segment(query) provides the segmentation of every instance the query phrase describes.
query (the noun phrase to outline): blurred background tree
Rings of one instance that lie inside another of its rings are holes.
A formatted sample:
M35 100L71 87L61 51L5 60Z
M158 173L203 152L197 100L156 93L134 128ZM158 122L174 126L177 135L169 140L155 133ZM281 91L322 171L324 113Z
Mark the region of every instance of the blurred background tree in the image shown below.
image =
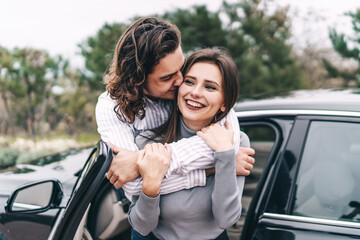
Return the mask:
M334 49L343 59L349 63L349 60L354 62L351 64L347 64L347 68L342 66L336 62L324 58L324 65L327 70L330 77L338 78L339 76L344 82L344 86L348 87L353 86L360 87L360 51L359 47L360 39L360 8L354 12L345 13L351 18L353 34L352 36L346 36L342 33L338 33L334 28L330 30L329 36L331 40Z
M2 111L3 113L0 119L0 133L5 135L12 134L13 116L10 105L9 100L11 92L10 92L9 88L11 88L11 79L10 81L12 70L13 72L14 59L10 52L6 49L0 46L0 82L1 98L4 107Z
M240 98L259 95L275 94L279 92L303 88L333 87L331 80L335 78L341 82L337 87L360 86L359 50L360 12L348 13L353 25L354 36L346 36L331 28L330 36L334 49L322 49L317 46L309 45L302 49L290 42L292 27L288 8L274 5L272 0L238 0L236 1L223 1L222 6L216 11L209 11L205 5L195 6L184 9L176 9L157 15L176 24L182 33L182 48L187 56L197 49L218 46L228 49L239 69ZM86 132L97 133L94 112L98 95L106 89L102 80L113 58L113 52L117 42L130 23L141 16L135 17L126 22L106 23L94 34L77 45L85 63L84 69L74 69L69 65L69 61L60 56L53 57L44 51L37 49L7 49L0 46L0 134L7 135L47 136L53 133L60 134L64 133L71 136ZM351 59L351 69L340 66L343 59ZM335 49L342 58L335 58Z
M291 36L290 31L291 24L288 15L288 8L280 8L270 11L267 5L268 1L250 0L246 0L230 4L224 1L223 10L229 20L227 26L229 33L226 46L231 52L239 70L240 92L240 97L244 97L257 94L266 94L297 89L301 88L302 73L296 60L291 54L292 50L292 45L287 42Z
M103 75L107 70L112 59L113 55L114 48L119 39L123 32L127 29L128 25L121 23L117 23L109 24L107 23L93 36L88 37L85 41L78 45L85 60L86 71L82 71L83 78L87 82L78 82L81 84L88 84L91 90L96 91L104 91L105 87L102 81Z
M168 20L173 23L178 27L182 34L182 45L183 51L189 55L194 50L206 47L221 46L226 47L227 42L226 39L228 33L221 19L220 18L220 12L210 12L205 5L200 6L195 6L189 9L177 9L172 12L167 12L158 17Z
M7 116L5 120L11 123L15 123L19 127L24 129L29 136L35 136L37 132L40 123L45 115L45 112L51 98L51 90L55 83L59 73L59 65L62 60L61 56L53 60L45 51L34 49L15 49L12 53L2 50L2 54L1 58L5 58L4 64L1 68L2 75L1 77L2 97L5 104L5 109L11 109L11 111L7 111ZM5 128L4 132L8 132L8 128Z
M302 88L302 74L299 63L291 56L292 46L286 42L290 37L290 21L287 8L279 8L271 12L267 6L267 1L246 0L233 3L224 1L221 10L214 12L210 12L205 5L197 6L187 9L177 9L158 16L176 24L182 33L182 46L185 53L187 55L199 48L219 46L224 47L229 50L237 65L239 71L240 87L240 96L244 97L256 94L263 94ZM98 89L100 81L111 60L115 44L128 25L122 24L105 24L96 35L87 39L84 45L80 45L83 55L86 60L86 67L92 74L87 78L89 83L97 82L93 86Z
M0 83L1 101L3 106L0 111L5 113L0 115L0 133L5 135L24 134L29 137L44 136L54 131L66 132L72 135L76 129L80 132L89 130L96 131L96 125L93 117L97 94L90 90L90 84L85 84L84 78L79 71L75 71L69 66L69 62L60 56L51 57L44 51L36 49L14 49L12 52L4 48L0 48Z

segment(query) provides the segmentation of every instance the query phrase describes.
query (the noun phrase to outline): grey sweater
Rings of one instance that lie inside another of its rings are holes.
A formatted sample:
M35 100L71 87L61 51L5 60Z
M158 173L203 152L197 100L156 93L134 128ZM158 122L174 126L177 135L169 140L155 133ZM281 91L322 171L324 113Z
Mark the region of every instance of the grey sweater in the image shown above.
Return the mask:
M231 150L223 152L215 152L214 164L215 166L215 174L207 177L206 186L183 190L173 193L152 198L146 196L143 192L138 196L133 196L129 212L129 221L133 228L142 235L147 235L151 232L160 239L214 239L219 235L227 228L231 226L240 218L241 212L241 200L244 184L244 176L236 176L235 151ZM180 132L181 137L190 137L196 133L189 129L182 122ZM249 141L246 135L242 133L241 142L241 146L245 147L249 147ZM145 139L135 139L140 148L144 146Z

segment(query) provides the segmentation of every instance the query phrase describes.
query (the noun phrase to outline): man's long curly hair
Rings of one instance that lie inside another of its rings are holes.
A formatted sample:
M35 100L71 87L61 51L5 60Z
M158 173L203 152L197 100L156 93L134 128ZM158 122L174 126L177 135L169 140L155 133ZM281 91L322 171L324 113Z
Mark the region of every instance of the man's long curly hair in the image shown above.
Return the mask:
M151 73L160 60L170 53L172 53L180 46L181 40L181 36L180 32L176 26L162 19L153 17L147 17L139 19L132 24L120 38L116 46L112 63L110 67L107 75L105 75L104 80L107 84L106 88L109 93L111 98L116 101L116 105L114 109L119 119L128 123L133 123L136 117L143 119L145 116L145 103L143 89L147 76Z

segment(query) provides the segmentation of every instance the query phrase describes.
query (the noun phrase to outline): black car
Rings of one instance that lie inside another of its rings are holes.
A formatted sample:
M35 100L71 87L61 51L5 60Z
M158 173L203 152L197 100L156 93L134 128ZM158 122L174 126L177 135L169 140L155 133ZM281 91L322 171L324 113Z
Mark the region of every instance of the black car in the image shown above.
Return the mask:
M129 206L129 202L122 189L116 190L105 177L112 159L112 151L105 142L100 141L93 149L85 149L47 157L26 165L20 165L0 173L1 185L0 203L2 207L0 211L0 240L11 239L83 239L87 240L94 239L130 239L130 226L128 222L126 213ZM10 195L7 191L15 184L23 184ZM41 179L33 182L29 182L30 178Z
M360 88L350 90L328 90L296 91L285 95L272 98L254 101L244 101L237 104L236 109L242 130L250 136L252 146L256 151L254 170L246 180L243 200L243 204L247 209L243 212L246 216L242 229L241 239L272 239L277 240L288 239L360 239Z
M228 230L231 239L271 239L275 240L302 239L360 239L360 88L350 90L329 90L297 91L273 98L258 100L248 100L238 103L235 107L242 130L250 136L252 146L256 151L254 168L247 178L243 195L243 215L239 222ZM8 198L6 207L7 213L0 212L0 239L129 239L129 225L126 219L128 201L121 190L114 190L104 176L112 159L111 149L100 141L88 158L82 171L73 173L72 180L43 180L20 187ZM7 177L0 174L1 181ZM72 186L72 190L65 190Z

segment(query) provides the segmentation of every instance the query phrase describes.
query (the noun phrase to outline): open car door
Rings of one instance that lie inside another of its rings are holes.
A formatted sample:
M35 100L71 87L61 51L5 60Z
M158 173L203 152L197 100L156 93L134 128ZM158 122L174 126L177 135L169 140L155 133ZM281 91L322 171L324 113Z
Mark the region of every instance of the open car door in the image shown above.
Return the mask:
M60 212L56 222L48 239L52 240L73 239L91 201L98 192L105 181L108 181L105 176L111 163L113 155L112 150L107 144L100 140L90 155L74 187L71 197L67 204L66 208L62 209Z

